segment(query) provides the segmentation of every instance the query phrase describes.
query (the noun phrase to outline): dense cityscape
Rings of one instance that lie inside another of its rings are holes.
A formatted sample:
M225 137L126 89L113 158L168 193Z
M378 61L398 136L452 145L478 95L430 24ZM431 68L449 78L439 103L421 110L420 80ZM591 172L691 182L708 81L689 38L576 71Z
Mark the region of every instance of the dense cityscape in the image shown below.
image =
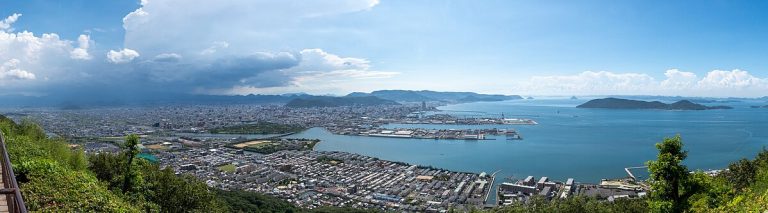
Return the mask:
M228 190L236 189L263 193L283 199L301 207L342 206L385 210L428 211L467 210L525 202L533 196L542 196L548 199L564 199L572 195L588 196L608 201L623 198L639 198L645 196L648 186L633 178L605 179L599 183L582 183L571 179L561 182L543 177L535 182L532 176L507 183L493 172L472 173L432 168L431 165L413 165L344 152L313 151L314 139L291 139L292 132L282 132L278 129L268 134L247 134L249 129L243 129L245 134L211 134L212 130L255 124L265 124L261 128L283 125L295 127L300 130L315 127L325 128L335 134L394 138L425 138L467 140L485 140L486 135L503 135L509 140L524 140L514 128L515 125L537 125L536 121L526 118L485 117L469 116L457 117L437 111L433 102L389 106L355 106L296 108L277 105L204 105L182 106L99 108L80 110L56 109L30 109L10 111L5 114L18 121L31 120L41 124L51 137L64 137L83 147L87 153L119 152L123 135L138 134L141 138L143 156L165 167L173 168L177 173L191 174L212 187ZM473 125L496 124L507 125L510 129L386 129L381 126L392 123L417 124L450 124ZM244 137L261 135L261 139Z

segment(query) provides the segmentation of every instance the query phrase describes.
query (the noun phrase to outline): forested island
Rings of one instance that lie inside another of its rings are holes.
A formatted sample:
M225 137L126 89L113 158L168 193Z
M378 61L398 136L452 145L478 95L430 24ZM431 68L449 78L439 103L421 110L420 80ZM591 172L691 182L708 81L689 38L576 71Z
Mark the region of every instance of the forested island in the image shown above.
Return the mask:
M577 106L577 108L596 108L619 109L650 109L673 110L699 110L722 109L733 109L729 106L708 106L691 102L687 100L682 100L669 104L657 101L644 101L616 98L605 98L601 99L594 99Z

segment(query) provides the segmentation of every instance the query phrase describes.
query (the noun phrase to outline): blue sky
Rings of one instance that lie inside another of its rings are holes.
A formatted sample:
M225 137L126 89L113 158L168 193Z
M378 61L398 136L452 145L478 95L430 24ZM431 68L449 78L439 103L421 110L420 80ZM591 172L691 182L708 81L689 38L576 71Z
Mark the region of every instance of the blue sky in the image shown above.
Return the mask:
M294 1L237 0L211 1L156 0L136 1L20 1L0 0L0 19L20 14L4 29L0 26L0 51L0 64L0 87L30 95L48 95L57 93L50 88L68 88L80 92L108 86L119 95L128 90L149 93L169 90L176 93L232 94L301 92L340 94L381 89L425 89L532 95L663 95L768 97L768 13L768 1L412 1L364 0ZM136 81L132 86L113 86L115 81ZM45 39L42 33L55 33L58 37ZM34 34L20 36L25 30Z

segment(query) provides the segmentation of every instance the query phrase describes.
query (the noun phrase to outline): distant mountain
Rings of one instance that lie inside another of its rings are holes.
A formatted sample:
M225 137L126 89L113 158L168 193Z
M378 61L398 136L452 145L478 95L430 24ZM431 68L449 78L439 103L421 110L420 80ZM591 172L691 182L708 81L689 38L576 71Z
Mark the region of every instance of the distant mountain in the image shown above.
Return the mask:
M56 107L62 109L76 109L96 107L129 106L147 106L162 105L185 104L281 104L286 103L296 98L307 97L316 97L312 95L300 94L276 95L205 95L177 94L171 97L165 96L126 97L120 96L112 96L96 97L88 99L84 97L74 98L69 97L49 96L36 97L32 96L0 96L0 107Z
M307 107L327 107L350 106L363 106L386 105L399 105L399 103L389 100L382 99L374 96L354 97L340 97L318 96L314 96L312 97L306 97L296 98L292 100L285 104L285 106L290 107L302 108Z
M378 90L380 91L375 91L371 93L363 93L361 92L351 93L346 96L351 97L364 97L373 96L384 99L396 101L407 102L435 101L439 101L438 100L425 96L417 91L399 90Z
M440 101L443 102L466 102L489 101L500 101L507 100L522 99L522 97L515 95L481 94L470 92L443 92L424 90L419 91L405 90L379 90L368 93L357 92L348 94L347 97L356 97L375 96L384 99L402 102Z
M733 107L725 106L707 106L695 103L685 100L678 101L671 104L667 104L657 101L643 101L615 98L606 98L602 99L594 99L578 106L578 108L598 108L621 109L652 109L675 110L696 110L719 109L730 109Z
M89 96L62 96L58 95L36 96L12 95L0 95L0 107L51 107L74 110L98 107L131 106L146 106L188 104L284 104L298 98L335 97L331 95L312 95L304 93L290 93L279 95L263 95L259 94L241 95L208 95L175 93L171 94L141 95L134 95L129 92L125 95L112 95L106 94L93 97ZM351 93L345 97L364 97L373 96L383 99L402 102L436 101L454 103L484 101L498 101L516 99L520 99L520 96L492 95L469 92L446 92L424 91L392 90L382 90L369 93Z

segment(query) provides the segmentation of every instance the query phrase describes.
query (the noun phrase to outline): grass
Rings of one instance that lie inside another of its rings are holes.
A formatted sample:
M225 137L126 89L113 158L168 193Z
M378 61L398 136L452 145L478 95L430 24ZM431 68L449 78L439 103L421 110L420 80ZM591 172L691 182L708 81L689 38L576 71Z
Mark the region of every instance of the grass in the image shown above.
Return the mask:
M269 144L272 143L268 140L256 140L254 141L249 141L233 145L234 147L239 148L252 147L257 148L265 144Z
M236 170L237 168L232 164L227 164L219 167L217 168L221 171L229 173L233 173L237 171Z
M161 144L153 144L151 145L147 145L146 147L150 149L157 150L166 150L169 148Z
M209 130L210 133L225 134L285 134L287 133L303 131L305 128L300 126L262 122L261 123L238 125L218 128Z

